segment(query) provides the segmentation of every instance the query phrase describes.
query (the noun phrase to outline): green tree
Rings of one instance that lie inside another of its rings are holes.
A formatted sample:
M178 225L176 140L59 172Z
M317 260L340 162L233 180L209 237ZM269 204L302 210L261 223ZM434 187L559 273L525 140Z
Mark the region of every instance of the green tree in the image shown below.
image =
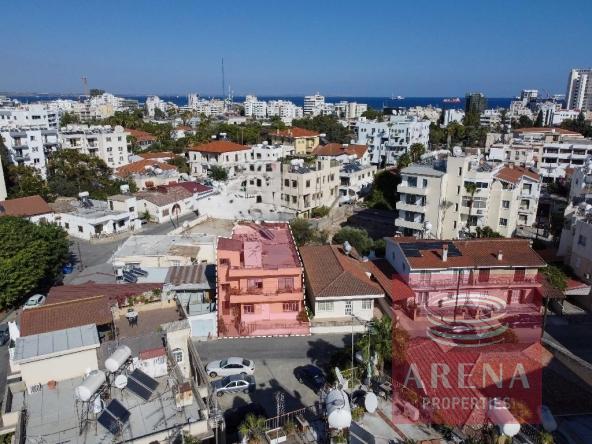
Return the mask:
M226 169L222 167L215 165L213 166L212 166L209 172L209 176L214 180L219 181L226 181L228 178L228 173Z
M576 119L568 119L563 121L560 126L561 128L580 133L581 134L588 138L592 137L592 124L586 123L584 113L580 112Z
M60 118L60 126L65 126L71 124L78 124L80 123L80 119L78 115L72 114L74 113L65 112Z
M367 110L363 112L361 116L366 118L369 120L376 120L380 122L383 121L384 116L382 112L382 111L371 108L368 108Z
M469 195L469 213L467 219L466 225L467 231L469 230L471 215L472 217L472 211L474 200L474 196L477 190L477 187L476 183L472 182L466 182L464 186L465 190Z
M567 282L568 278L566 274L562 270L556 266L552 265L548 265L547 267L543 268L541 272L546 279L549 284L554 288L558 290L563 291L567 288Z
M3 277L0 281L0 306L7 307L16 304L22 299L42 286L50 284L59 274L61 268L69 256L69 245L66 233L59 226L52 224L35 224L24 219L5 216L0 219L0 273Z
M411 157L409 153L403 153L402 155L398 157L397 162L397 168L400 170L409 166L412 162L412 161Z
M325 206L319 206L321 207L316 207L311 210L311 218L321 218L327 216L330 212L330 208L329 208Z
M7 174L5 176L8 195L11 198L16 198L36 195L40 195L47 201L51 201L52 199L48 188L45 181L41 176L36 168L24 165L9 165L6 170Z
M484 228L478 227L476 229L476 237L479 238L502 238L503 236L499 233L495 231L490 227L488 226L482 227Z
M154 118L157 120L163 120L167 117L166 113L159 108L155 108L154 111Z
M295 218L290 222L290 226L295 242L297 246L301 246L311 242L314 237L314 231L311 226L309 220L299 218Z
M435 146L439 146L445 144L447 141L447 133L446 129L440 127L439 125L432 123L430 126L429 141L430 145Z
M239 433L246 439L249 444L261 444L266 441L265 436L265 418L249 413L239 427Z
M419 143L415 143L410 146L409 151L409 155L412 163L418 162L421 160L421 156L426 153L425 152L425 147L423 144Z
M333 244L342 244L347 241L357 250L359 254L367 255L374 246L374 242L369 236L366 230L358 228L348 227L347 226L340 229L333 237Z
M543 118L543 114L542 110L540 110L534 123L534 127L543 127L544 125Z
M528 128L533 127L534 123L528 116L524 115L521 115L518 120L513 120L512 124L513 128L517 129L522 128Z
M367 330L357 342L357 348L361 351L367 361L376 354L377 357L378 367L381 372L384 372L385 363L393 360L397 363L401 363L405 360L409 338L409 334L403 329L397 326L393 327L391 318L386 315L379 319L373 319L368 326ZM370 355L367 354L369 349Z
M190 174L191 170L186 158L183 156L175 156L167 161L168 164L173 165L177 168L180 173L189 174Z
M307 117L300 119L296 119L292 121L292 126L316 131L325 134L327 139L331 142L340 143L348 143L351 139L352 135L348 128L344 127L335 116L327 115L329 116L323 116Z
M369 207L379 209L394 209L399 198L396 190L401 180L400 175L392 170L385 170L387 171L382 171L374 176L372 190L366 199L366 202Z

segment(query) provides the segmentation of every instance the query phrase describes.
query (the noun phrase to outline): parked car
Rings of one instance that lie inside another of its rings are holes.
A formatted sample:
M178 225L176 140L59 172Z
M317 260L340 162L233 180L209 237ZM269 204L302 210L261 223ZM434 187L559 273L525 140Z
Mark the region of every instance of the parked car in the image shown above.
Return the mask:
M255 388L255 378L251 375L232 375L212 382L212 389L219 397L226 393L236 393L240 392L247 393L252 392Z
M295 376L298 381L305 384L311 388L316 391L320 390L326 383L326 379L324 374L321 369L313 365L306 365L295 368L294 373Z
M252 375L255 369L255 365L253 361L238 357L231 357L227 359L209 362L206 366L206 371L211 377L237 375Z
M34 308L40 306L44 304L46 300L45 296L41 294L36 294L32 296L31 296L24 305L22 309L27 309Z
M4 345L9 341L10 337L8 325L7 323L2 323L4 324L0 324L0 346Z

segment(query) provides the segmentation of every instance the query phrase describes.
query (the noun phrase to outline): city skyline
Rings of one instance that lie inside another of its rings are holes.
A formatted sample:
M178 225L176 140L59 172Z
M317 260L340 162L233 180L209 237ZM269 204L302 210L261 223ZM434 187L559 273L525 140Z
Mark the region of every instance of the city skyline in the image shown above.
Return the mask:
M460 96L469 91L481 91L490 97L513 97L523 88L537 88L550 94L565 93L569 69L590 67L592 57L584 36L592 7L587 1L572 2L571 8L548 1L540 2L533 9L529 4L504 1L474 9L469 1L459 1L451 5L428 1L412 4L394 4L379 2L361 11L355 3L326 4L300 3L298 8L274 9L262 1L246 4L219 3L215 5L184 2L164 5L154 2L117 4L108 1L79 3L63 1L49 4L26 2L4 5L5 23L0 31L1 40L12 43L0 48L0 54L10 68L0 72L0 90L14 92L77 93L82 91L81 75L89 78L89 86L121 94L138 95L150 94L179 95L194 91L207 95L220 95L222 91L221 59L224 58L227 85L238 95L284 96L309 94L319 91L327 96L382 97L401 95L412 97ZM570 24L545 39L540 24L551 15L558 24ZM526 38L533 33L541 33L541 39ZM23 16L27 18L27 26L21 26Z

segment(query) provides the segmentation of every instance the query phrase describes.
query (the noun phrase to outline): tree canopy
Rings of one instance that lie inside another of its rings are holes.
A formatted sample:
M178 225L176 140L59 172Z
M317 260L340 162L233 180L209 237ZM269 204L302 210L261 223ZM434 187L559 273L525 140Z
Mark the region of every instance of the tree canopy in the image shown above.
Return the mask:
M66 232L55 224L35 224L21 218L4 216L0 218L0 272L0 302L1 307L12 306L42 286L49 284L59 275L61 267L69 258L69 245Z
M359 254L366 255L374 248L374 241L369 236L366 230L359 228L349 227L347 226L340 229L333 237L333 244L342 244L347 241L357 250Z
M383 209L390 210L395 209L396 203L398 200L398 194L396 191L397 187L401 180L400 175L396 174L392 171L386 170L375 175L371 192L366 199L366 203L369 207L377 209Z
M583 112L580 112L576 119L568 119L563 121L560 126L561 128L580 133L586 137L592 137L592 124L586 122Z
M325 134L327 139L331 142L340 143L349 143L352 136L348 128L344 127L339 121L336 116L329 115L325 116L306 117L301 119L296 119L292 121L292 126L316 131L320 133Z

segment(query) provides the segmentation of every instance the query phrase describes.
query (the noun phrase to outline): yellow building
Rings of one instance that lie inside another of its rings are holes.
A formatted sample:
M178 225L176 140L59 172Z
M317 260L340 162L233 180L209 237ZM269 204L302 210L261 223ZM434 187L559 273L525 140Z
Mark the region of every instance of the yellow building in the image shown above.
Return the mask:
M279 130L275 133L271 135L273 145L274 144L282 144L294 146L296 155L302 155L311 154L315 148L320 144L320 134L314 131L297 127L293 127L281 131Z

